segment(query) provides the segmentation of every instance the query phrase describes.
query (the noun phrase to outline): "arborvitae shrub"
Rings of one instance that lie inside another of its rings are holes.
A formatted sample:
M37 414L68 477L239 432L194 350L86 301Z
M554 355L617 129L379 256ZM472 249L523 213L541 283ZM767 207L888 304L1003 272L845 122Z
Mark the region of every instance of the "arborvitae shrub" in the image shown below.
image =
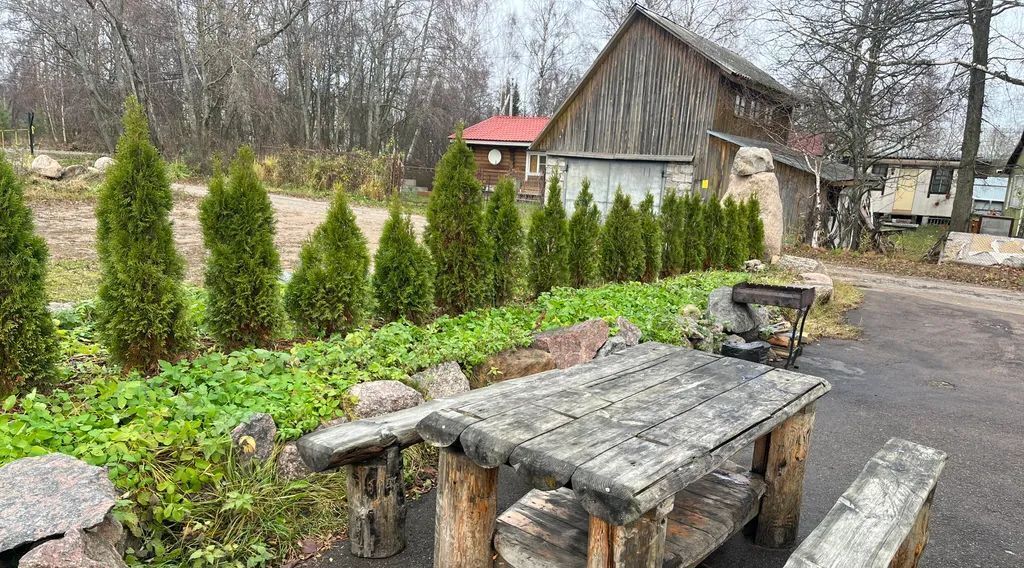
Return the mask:
M0 399L22 388L29 389L42 385L54 378L57 349L55 330L47 306L45 283L47 249L43 239L34 234L32 214L24 202L22 187L4 156L0 151Z
M486 214L487 230L492 246L492 267L491 272L493 276L492 301L498 307L513 299L522 281L524 262L523 246L524 234L519 214L515 204L516 191L513 179L501 178L488 204Z
M763 221L760 216L760 205L756 195L751 195L744 205L745 216L745 220L747 227L747 233L748 255L750 259L763 259L764 255L764 226Z
M598 275L599 265L600 213L590 191L590 184L589 179L583 179L581 190L575 201L575 208L569 223L569 252L568 259L571 285L578 288L588 287L594 283Z
M664 196L660 214L662 238L662 258L661 275L666 277L680 274L684 270L685 258L685 227L684 223L685 207L685 197L678 196L674 190L670 190Z
M660 274L662 257L662 235L660 223L658 216L654 210L654 196L650 192L640 204L638 210L638 221L643 242L645 267L641 278L642 282L654 282Z
M208 296L206 311L207 328L218 342L229 350L244 346L264 346L270 343L283 318L281 306L279 277L281 270L279 256L274 243L275 221L272 203L254 168L255 159L251 147L241 147L230 169L230 177L226 185L219 170L211 182L208 196L201 203L199 216L203 231L204 243L209 252L204 281Z
M723 214L725 222L725 232L726 236L724 262L724 267L732 269L742 268L747 259L748 251L748 231L745 207L736 201L730 196L724 200Z
M699 193L692 192L681 200L683 227L683 272L689 272L703 269L706 255L704 220L704 203Z
M631 207L629 198L618 188L612 205L606 217L602 231L601 244L602 274L607 281L614 282L637 281L642 277L645 267L644 243L640 229L638 215Z
M349 331L363 322L370 296L368 275L369 257L366 242L347 203L344 191L338 190L325 220L315 231L300 253L300 263L286 289L284 307L302 332L322 337Z
M118 144L115 159L100 190L96 209L97 223L97 249L100 261L101 277L98 294L98 331L113 360L126 368L154 372L160 360L174 360L190 347L194 336L182 287L184 261L175 249L169 214L173 205L170 184L166 176L166 167L149 138L149 130L142 107L135 98L129 98L125 104L124 129Z
M397 199L392 202L389 218L383 226L379 246L374 259L373 287L376 300L377 315L387 322L404 318L416 324L426 320L432 312L433 302L433 266L427 250L416 241L411 219L403 214Z
M435 300L439 308L446 313L459 313L486 305L492 297L491 272L491 252L485 228L482 188L475 176L475 165L472 152L464 142L461 127L436 168L433 189L427 209L425 239L436 267Z
M715 196L711 196L705 203L703 207L703 222L705 249L704 269L719 268L725 266L727 240L725 218L721 205Z
M546 204L532 215L527 239L530 253L529 279L532 292L537 295L559 286L569 285L568 254L568 226L565 209L562 204L558 175L553 175L549 183Z

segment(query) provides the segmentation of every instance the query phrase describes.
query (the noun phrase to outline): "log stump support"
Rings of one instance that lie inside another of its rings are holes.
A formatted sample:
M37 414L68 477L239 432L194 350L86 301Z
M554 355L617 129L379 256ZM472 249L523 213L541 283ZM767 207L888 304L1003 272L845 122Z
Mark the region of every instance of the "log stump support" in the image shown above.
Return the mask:
M666 531L668 521L667 517L674 505L674 499L667 499L634 522L624 526L613 525L600 518L594 516L590 516L587 559L587 568L660 568L664 560Z
M917 568L919 560L928 541L929 533L930 510L934 495L934 488L924 503L911 530L891 561L890 568Z
M351 552L355 557L370 558L383 558L395 555L403 550L406 544L405 524L406 512L402 469L403 465L401 450L398 446L392 446L382 454L370 460L346 466L348 476L347 483L349 510L349 535Z
M789 418L755 443L751 472L763 474L766 486L755 528L755 544L769 548L789 548L795 544L798 533L806 461L815 414L814 405L810 404Z
M453 447L440 449L437 489L437 503L435 529L434 568L491 568L495 554L493 550L493 537L497 513L497 493L498 469L480 467L458 449Z

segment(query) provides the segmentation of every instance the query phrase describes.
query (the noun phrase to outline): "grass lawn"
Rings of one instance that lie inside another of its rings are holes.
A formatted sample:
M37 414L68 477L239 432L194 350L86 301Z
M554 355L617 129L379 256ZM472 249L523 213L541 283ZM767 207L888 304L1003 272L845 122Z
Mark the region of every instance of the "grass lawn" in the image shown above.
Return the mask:
M99 283L100 277L98 261L90 260L61 259L49 262L46 283L47 296L51 302L69 302L74 303L95 297Z

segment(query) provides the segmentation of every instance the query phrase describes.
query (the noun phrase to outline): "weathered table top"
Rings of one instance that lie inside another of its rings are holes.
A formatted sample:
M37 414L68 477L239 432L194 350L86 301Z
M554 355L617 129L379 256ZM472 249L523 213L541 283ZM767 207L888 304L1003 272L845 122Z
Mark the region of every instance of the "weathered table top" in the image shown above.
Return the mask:
M457 444L468 457L483 468L511 465L539 490L571 486L589 513L617 525L627 524L722 464L725 460L827 392L831 386L823 379L758 364L657 343L646 343L611 356L566 369L543 372L543 379L483 400L466 401L429 414L416 427L423 439L435 446L448 447Z

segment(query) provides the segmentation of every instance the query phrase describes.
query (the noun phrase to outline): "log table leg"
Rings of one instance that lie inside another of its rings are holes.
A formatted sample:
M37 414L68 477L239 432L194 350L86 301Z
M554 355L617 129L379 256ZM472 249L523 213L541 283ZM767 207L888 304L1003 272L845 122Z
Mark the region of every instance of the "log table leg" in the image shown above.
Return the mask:
M929 532L930 509L934 494L934 489L924 503L911 530L891 561L890 568L916 568L928 540Z
M458 449L441 448L439 462L435 532L434 568L491 568L494 556L492 543L497 513L497 492L498 468L481 468Z
M622 526L612 525L597 517L590 516L587 562L587 568L660 568L664 562L667 518L673 507L674 499L668 499L629 525Z
M798 532L806 460L815 413L812 403L789 418L766 436L756 442L752 467L752 472L763 474L766 488L756 522L755 544L771 548L788 548L795 544Z
M349 508L349 535L351 552L355 557L370 558L385 558L396 554L403 550L406 544L406 537L404 527L406 514L402 468L403 462L400 447L392 446L383 455L368 461L347 466L348 473L347 484Z

